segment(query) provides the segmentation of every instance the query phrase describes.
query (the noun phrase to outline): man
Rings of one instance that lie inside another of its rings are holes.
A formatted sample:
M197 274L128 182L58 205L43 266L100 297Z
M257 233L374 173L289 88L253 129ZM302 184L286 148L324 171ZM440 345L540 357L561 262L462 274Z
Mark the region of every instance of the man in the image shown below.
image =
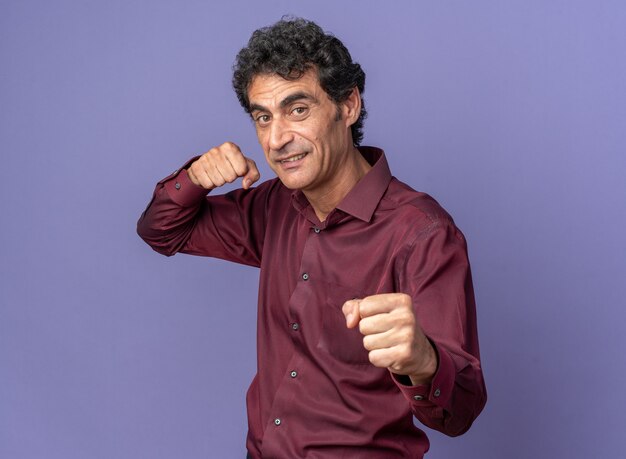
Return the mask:
M465 432L483 408L486 396L479 359L474 300L465 240L447 213L429 196L416 192L391 176L383 150L358 146L362 138L364 73L340 41L311 22L295 18L255 31L246 47L238 53L232 84L243 107L251 115L266 160L278 178L251 187L261 177L254 162L231 141L215 147L158 183L153 199L139 221L138 233L154 250L169 256L178 252L216 257L261 268L258 313L258 371L247 393L249 431L247 441L249 458L346 458L422 458L429 445L426 435L414 425L412 414L427 426L455 436ZM224 195L214 195L213 190L241 178L243 187Z

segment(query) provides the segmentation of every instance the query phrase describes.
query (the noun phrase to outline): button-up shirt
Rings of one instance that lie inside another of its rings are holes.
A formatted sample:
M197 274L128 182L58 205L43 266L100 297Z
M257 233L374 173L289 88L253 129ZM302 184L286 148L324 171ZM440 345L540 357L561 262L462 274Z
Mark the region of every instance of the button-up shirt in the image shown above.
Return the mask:
M432 197L414 190L392 177L382 149L362 147L359 151L373 166L322 223L302 192L289 190L276 178L249 190L238 189L223 195L209 195L189 180L185 167L158 183L152 201L138 222L140 236L157 251L169 256L179 252L220 258L260 268L257 335L258 370L247 392L248 430L247 449L253 458L345 457L366 458L421 458L430 445L424 432L416 426L412 415L429 427L454 436L466 431L484 406L486 395L479 359L475 305L465 239L448 215ZM341 307L346 300L391 292L405 293L412 297L416 318L437 352L438 368L430 384L411 386L408 378L371 365L359 329L348 329Z

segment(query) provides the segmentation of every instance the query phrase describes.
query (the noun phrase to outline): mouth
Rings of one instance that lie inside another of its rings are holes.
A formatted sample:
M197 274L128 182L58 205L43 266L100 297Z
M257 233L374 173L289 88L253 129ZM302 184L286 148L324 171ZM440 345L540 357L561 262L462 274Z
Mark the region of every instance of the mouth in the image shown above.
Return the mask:
M284 164L285 164L297 161L302 159L309 153L303 153L301 154L295 155L278 161L279 163Z

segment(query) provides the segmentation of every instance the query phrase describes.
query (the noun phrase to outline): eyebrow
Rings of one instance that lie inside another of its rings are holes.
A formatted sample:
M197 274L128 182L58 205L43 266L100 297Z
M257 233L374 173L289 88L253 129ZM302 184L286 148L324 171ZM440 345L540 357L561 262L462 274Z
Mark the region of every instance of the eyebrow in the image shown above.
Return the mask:
M316 103L319 101L315 97L305 92L299 91L288 96L283 99L280 103L280 108L283 108L299 100L308 100ZM267 108L261 105L252 103L250 106L250 112L259 111L269 111Z
M286 98L281 101L280 107L283 108L299 100L308 100L313 102L317 102L317 99L313 96L304 92L300 91L286 97Z

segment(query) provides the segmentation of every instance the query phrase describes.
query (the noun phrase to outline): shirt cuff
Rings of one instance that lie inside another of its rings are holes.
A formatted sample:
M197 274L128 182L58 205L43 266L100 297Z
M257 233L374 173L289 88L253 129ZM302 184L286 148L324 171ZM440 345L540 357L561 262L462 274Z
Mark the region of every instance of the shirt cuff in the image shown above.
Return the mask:
M408 401L416 407L422 407L435 405L445 409L449 402L454 385L456 374L456 369L451 357L447 352L431 340L431 342L438 356L438 368L430 384L426 384L413 386L403 384L395 374L392 374L394 381Z
M174 202L182 207L191 207L196 205L207 195L208 191L204 188L193 183L189 177L186 168L197 158L193 158L182 167L169 176L164 179L160 182L164 187L168 195Z

